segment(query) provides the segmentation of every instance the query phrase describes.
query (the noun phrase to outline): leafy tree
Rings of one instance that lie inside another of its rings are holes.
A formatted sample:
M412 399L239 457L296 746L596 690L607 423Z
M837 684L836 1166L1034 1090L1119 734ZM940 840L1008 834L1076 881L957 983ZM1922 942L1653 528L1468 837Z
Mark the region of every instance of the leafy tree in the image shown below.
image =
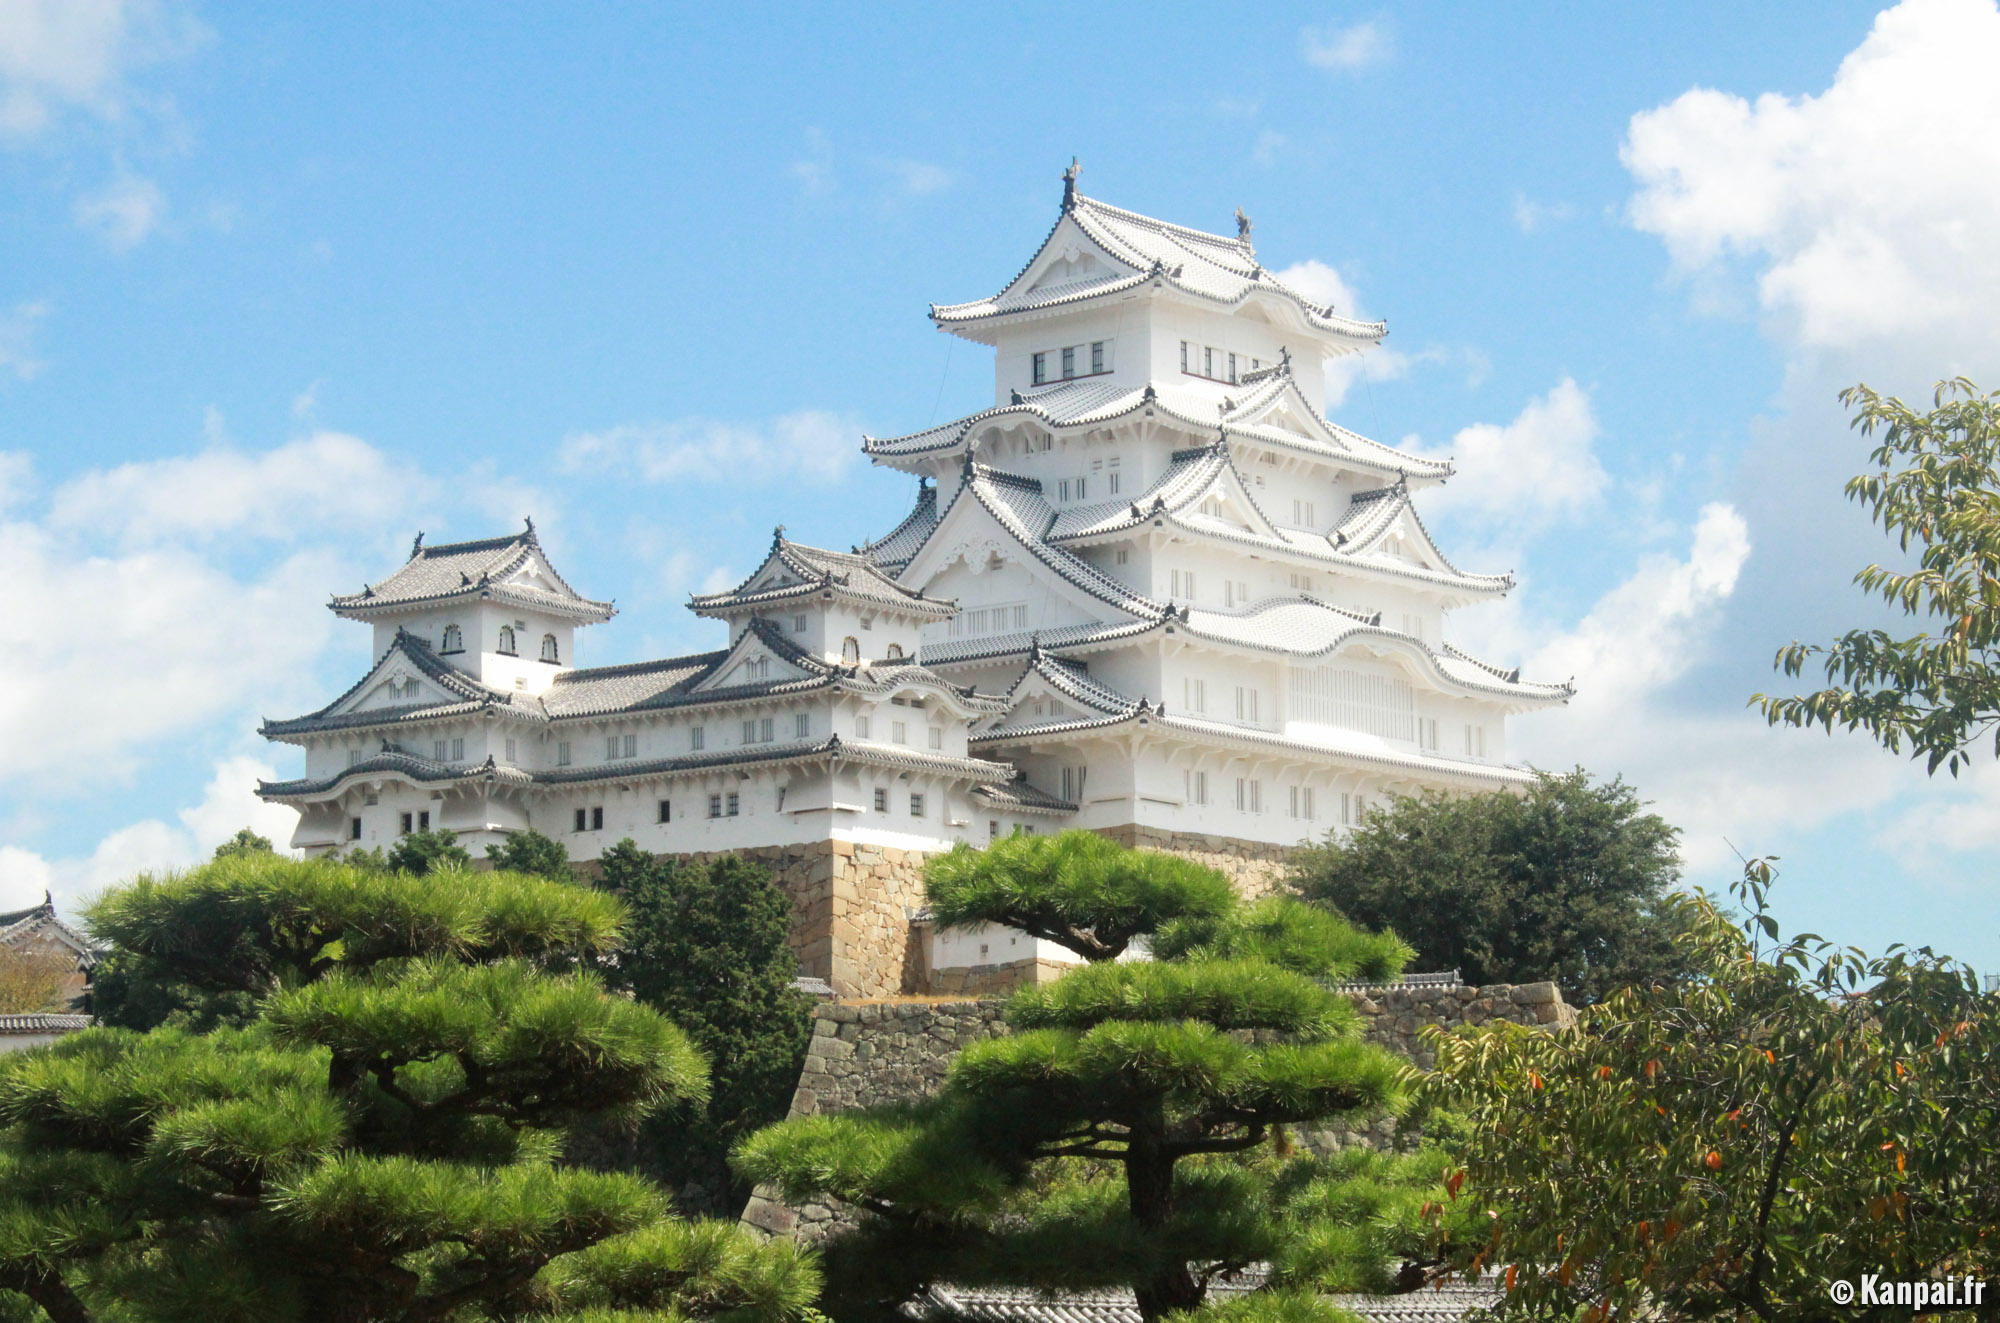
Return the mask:
M213 858L218 860L253 853L274 853L274 848L271 840L254 832L250 827L243 827L233 837L219 845L214 852Z
M1979 993L1973 973L1925 950L1872 959L1808 935L1782 940L1764 905L1769 863L1750 864L1739 892L1751 914L1738 930L1703 897L1677 898L1688 919L1682 942L1696 977L1661 986L1624 988L1585 1013L1577 1033L1545 1034L1497 1023L1430 1038L1438 1060L1431 1090L1466 1121L1458 1139L1464 1163L1447 1188L1489 1224L1484 1235L1456 1239L1460 1267L1508 1264L1502 1319L1829 1317L1828 1283L1875 1273L1887 1278L1991 1277L2000 1266L2000 1150L1992 1141L2000 1096L2000 998Z
M615 897L518 875L447 870L425 879L248 853L177 876L143 876L105 895L88 914L96 933L194 988L257 998L259 1017L247 1027L202 1032L97 1028L0 1060L0 1282L59 1323L263 1320L338 1323L713 1315L775 1323L794 1317L815 1293L813 1265L786 1244L758 1245L733 1225L678 1221L658 1188L637 1176L580 1170L560 1162L563 1133L582 1118L643 1112L703 1095L707 1071L693 1044L657 1012L607 991L590 967L616 948L625 912Z
M1929 413L1857 384L1839 397L1855 413L1850 426L1881 441L1870 455L1875 469L1852 478L1844 489L1905 555L1917 549L1918 567L1906 574L1871 563L1854 581L1901 613L1927 621L1933 630L1900 639L1881 629L1852 630L1829 645L1790 644L1778 651L1775 666L1795 677L1817 662L1830 687L1798 697L1753 696L1771 725L1864 730L1887 750L1924 758L1929 773L1944 765L1953 775L1970 760L1972 743L1992 732L2000 756L2000 393L1983 394L1963 377L1938 383Z
M1473 984L1556 981L1572 1003L1594 1002L1622 983L1672 978L1677 972L1674 911L1662 899L1678 877L1677 830L1652 813L1622 779L1598 783L1580 768L1564 775L1541 773L1523 792L1403 797L1372 813L1349 837L1304 848L1294 860L1293 883L1305 897L1330 906L1359 926L1390 929L1416 947L1418 969L1458 969Z
M1352 1004L1305 973L1245 949L1318 924L1321 950L1337 921L1322 913L1290 925L1270 912L1304 907L1282 899L1243 915L1224 878L1103 849L1080 832L1047 843L997 842L990 866L956 853L940 857L929 878L933 903L958 922L1039 923L1043 932L1096 955L1052 984L1019 990L1006 1005L1010 1036L977 1042L958 1055L939 1094L923 1104L796 1118L755 1134L736 1150L740 1170L796 1199L832 1197L867 1215L859 1229L828 1246L829 1300L840 1318L882 1317L929 1281L1002 1282L1057 1289L1131 1285L1146 1319L1202 1306L1211 1280L1265 1260L1278 1270L1258 1308L1303 1319L1323 1313L1310 1291L1328 1286L1388 1286L1390 1253L1413 1245L1427 1171L1373 1171L1370 1191L1348 1185L1359 1173L1336 1163L1291 1167L1276 1153L1286 1127L1397 1106L1401 1062L1359 1040ZM1175 935L1176 959L1120 962L1105 954L1148 936L1166 942L1175 921L1204 925L1219 948L1200 947L1186 930ZM1347 942L1390 974L1405 950L1389 938ZM1336 962L1311 969L1318 978L1350 976L1355 967Z
M656 1119L649 1131L652 1167L676 1188L692 1184L716 1212L739 1213L751 1190L728 1169L728 1150L740 1137L785 1115L802 1069L811 1031L811 1000L793 986L799 964L789 945L790 903L764 867L730 857L695 864L649 855L627 837L602 855L603 883L623 895L631 917L616 972L616 983L684 1029L712 1063L712 1088L705 1105Z
M499 870L539 876L558 881L576 881L576 874L570 864L566 848L558 841L531 828L510 834L501 846L487 845L486 858Z
M383 862L388 869L417 876L425 876L440 870L468 868L471 863L471 855L458 844L456 833L447 829L410 832L400 837Z
M0 947L0 1014L44 1012L63 1007L67 1000L66 993L69 978L77 966L75 958L65 953L21 947Z

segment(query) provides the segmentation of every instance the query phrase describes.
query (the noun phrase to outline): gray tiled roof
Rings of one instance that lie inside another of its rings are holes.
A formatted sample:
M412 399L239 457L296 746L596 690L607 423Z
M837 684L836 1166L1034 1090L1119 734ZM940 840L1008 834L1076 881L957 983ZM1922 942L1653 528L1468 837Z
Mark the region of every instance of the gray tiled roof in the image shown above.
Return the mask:
M616 611L611 603L588 600L576 593L547 561L531 524L520 534L425 547L419 535L408 562L389 577L356 594L336 595L329 605L342 614L474 597L501 600L579 620L606 620ZM554 591L502 581L533 559L538 557L556 586Z
M599 714L658 706L665 700L685 694L729 655L727 649L713 652L614 666L576 669L559 674L541 699L546 714L552 718Z
M997 295L968 303L932 306L932 318L946 329L1001 316L1071 305L1132 289L1153 280L1208 301L1234 307L1259 294L1275 295L1294 305L1306 324L1333 342L1360 346L1376 343L1387 330L1383 323L1358 321L1311 302L1261 267L1247 238L1229 238L1166 223L1073 193L1067 195L1064 215L1125 269L1037 289L1021 289L1021 278L1034 264L1034 259ZM1037 260L1061 228L1061 217L1036 253Z
M424 639L399 628L382 655L355 684L318 711L298 718L263 722L260 732L267 738L279 739L309 733L406 724L418 720L438 720L494 708L511 710L520 715L535 717L541 715L532 700L487 687L440 657ZM392 653L400 653L413 668L458 700L439 704L402 704L345 713L337 711L377 675Z
M963 1286L936 1284L901 1308L906 1317L921 1320L963 1320L967 1323L1140 1323L1141 1315L1131 1290L1124 1288L1078 1291L1044 1292L1030 1288L999 1286ZM1401 1294L1379 1295L1336 1293L1325 1299L1371 1323L1457 1323L1476 1310L1490 1309L1499 1303L1501 1293L1497 1277L1487 1276L1471 1282L1453 1279ZM1243 1273L1235 1282L1216 1281L1208 1290L1209 1302L1219 1304L1245 1295L1261 1286L1261 1273Z
M910 513L887 535L855 549L884 568L896 569L907 563L938 524L937 496L936 489L928 480L920 484L917 501Z
M1076 813L1079 805L1043 791L1022 780L1007 783L982 785L974 789L973 796L997 808L1010 811L1064 815Z
M992 514L1029 553L1074 586L1127 614L1149 620L1163 617L1165 608L1092 566L1073 553L1047 543L1046 536L1055 519L1055 510L1042 495L1041 483L974 464L967 464L961 496L969 495Z
M727 616L773 604L827 592L843 597L898 609L923 619L947 618L956 608L949 602L925 598L922 592L904 587L883 571L872 556L862 552L846 553L808 546L785 539L780 528L764 561L741 584L724 592L692 596L690 606L697 614Z
M94 966L106 948L83 933L64 922L56 912L51 895L45 892L44 900L39 905L22 910L0 915L0 946L11 946L41 935L52 936L75 953L81 966L87 969Z
M64 1034L90 1028L94 1021L90 1015L67 1013L13 1013L0 1015L0 1034Z

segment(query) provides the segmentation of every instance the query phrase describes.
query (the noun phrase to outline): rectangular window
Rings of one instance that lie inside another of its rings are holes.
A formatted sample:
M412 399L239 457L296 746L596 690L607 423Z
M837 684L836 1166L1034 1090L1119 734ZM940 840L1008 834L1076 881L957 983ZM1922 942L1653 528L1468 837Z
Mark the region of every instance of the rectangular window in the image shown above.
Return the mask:
M1063 479L1058 482L1059 496L1059 500L1063 502L1069 501L1070 497L1070 481L1067 479Z
M574 811L574 829L578 832L586 832L588 819L587 810L583 808L579 808Z
M602 830L604 825L604 809L600 806L591 809L591 824L592 830Z
M1254 779L1238 778L1236 782L1236 806L1237 810L1254 814L1262 812L1261 781Z
M1075 492L1078 500L1082 500L1087 499L1086 478L1078 477L1075 482Z
M364 750L360 749L348 749L348 767L353 767L360 763L366 755Z
M1188 373L1190 369L1190 342L1183 340L1180 344L1180 368L1183 373Z
M807 616L800 614L792 617L792 630L796 633L802 633L806 631L807 625Z
M925 798L923 794L912 792L909 797L909 811L911 816L920 818L924 816L925 808Z
M1076 374L1076 347L1066 347L1061 350L1062 375L1065 380L1073 379Z
M1169 596L1184 600L1193 600L1196 596L1196 577L1193 571L1172 570L1170 574L1171 591Z
M464 741L462 737L456 737L451 740L450 758L455 762L464 761Z
M774 737L774 718L765 717L759 720L758 727L759 742L767 743L772 741Z
M1237 383L1237 356L1231 352L1227 357L1227 380L1232 384Z
M695 726L690 729L690 750L699 751L705 749L705 726Z
M905 722L898 721L892 723L892 741L897 744L907 744L907 726Z
M1290 816L1296 819L1310 820L1314 818L1314 808L1313 791L1312 787L1295 785L1290 788Z
M430 815L429 811L422 811L417 814L417 830L421 832L426 832L430 830Z
M998 820L989 820L989 840L997 839L999 835L1000 823Z
M1485 730L1483 726L1467 725L1465 729L1465 754L1469 757L1485 758L1486 752Z
M864 714L856 717L855 725L857 738L866 739L871 738L871 722L870 717Z
M1119 565L1126 565L1129 561L1129 549L1121 548L1115 552L1115 563ZM1115 482L1117 475L1114 473L1112 477L1115 491Z
M803 739L809 737L811 732L811 718L809 713L802 712L795 714L795 738Z
M440 763L446 761L447 751L447 745L445 740L435 740L433 744L433 760Z
M350 820L350 840L359 841L362 837L362 818L353 816Z
M753 719L745 719L742 724L741 743L746 745L756 743L757 722Z
M629 759L636 756L636 734L629 733L622 736L622 756Z
M1101 374L1107 371L1105 350L1106 346L1104 341L1091 342L1090 351L1090 369L1092 374Z
M572 762L572 751L571 744L566 741L560 741L557 746L557 766L569 766Z
M738 816L740 811L740 795L735 792L730 792L725 797L725 816L732 817Z
M1188 803L1194 805L1206 805L1208 801L1208 784L1206 772L1190 770L1184 773L1186 784L1185 796Z
M1253 722L1259 720L1259 690L1239 685L1236 689L1236 715L1238 720Z
M723 798L721 794L717 793L708 795L708 818L715 819L722 817Z
M935 750L943 750L943 728L931 725L928 729L928 748Z
M657 822L661 824L669 824L672 820L672 810L671 799L660 799L658 803L658 811Z
M888 810L888 791L884 788L876 788L873 793L873 803L874 811L885 814Z
M1047 378L1047 354L1042 352L1032 354L1032 384L1037 385L1045 384Z
M1216 352L1213 347L1204 347L1202 360L1203 366L1201 374L1212 379L1215 375L1215 358Z
M1289 575L1289 582L1293 589L1305 592L1311 592L1313 584L1311 573L1294 572Z
M605 756L607 760L617 759L619 755L619 740L617 735L606 735L606 751Z
M782 786L777 789L776 794L775 807L777 812L782 813L784 810L787 791L787 787Z
M1120 494L1121 488L1120 480L1121 476L1118 471L1114 470L1108 474L1108 494L1113 495Z
M1188 711L1196 713L1206 713L1205 693L1205 679L1184 676L1184 706Z
M1075 803L1082 801L1088 768L1084 767L1063 767L1062 772L1062 796L1065 800Z

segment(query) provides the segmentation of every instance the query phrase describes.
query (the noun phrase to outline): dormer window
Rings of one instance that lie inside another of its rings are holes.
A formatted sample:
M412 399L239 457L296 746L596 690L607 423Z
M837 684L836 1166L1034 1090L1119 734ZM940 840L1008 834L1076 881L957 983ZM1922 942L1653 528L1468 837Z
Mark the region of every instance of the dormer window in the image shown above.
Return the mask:
M457 624L450 624L445 627L442 637L442 652L448 654L459 653L463 651L462 631Z
M502 626L499 631L497 646L497 650L500 654L510 656L517 655L517 649L515 631L511 626Z
M555 664L559 662L557 637L551 633L544 635L541 643L540 660L545 663Z
M858 665L861 659L860 648L857 638L850 636L843 640L842 647L842 660L844 664L853 665Z
M902 660L905 656L902 648L899 644L891 643L887 648L886 653L887 660Z

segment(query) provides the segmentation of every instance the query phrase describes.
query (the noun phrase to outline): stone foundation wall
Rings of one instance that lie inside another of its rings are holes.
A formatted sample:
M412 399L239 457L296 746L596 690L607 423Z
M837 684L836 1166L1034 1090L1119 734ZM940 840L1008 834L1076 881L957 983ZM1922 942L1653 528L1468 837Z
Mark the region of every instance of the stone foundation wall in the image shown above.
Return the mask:
M1099 834L1129 848L1144 848L1179 854L1228 875L1241 896L1254 900L1281 888L1294 848L1207 834L1176 832L1133 824L1099 830Z
M961 1000L905 999L821 1006L815 1011L814 1034L789 1116L819 1115L928 1097L941 1087L952 1059L969 1043L1008 1033L1000 997ZM1562 1029L1574 1024L1576 1015L1551 982L1522 985L1387 986L1352 990L1349 994L1363 1019L1363 1039L1398 1052L1426 1069L1432 1061L1417 1039L1422 1028L1433 1023L1449 1028L1497 1020ZM844 1213L829 1205L790 1206L777 1199L773 1191L758 1189L745 1211L744 1222L769 1234L795 1234L810 1243L843 1224ZM1386 1148L1413 1136L1399 1132L1393 1118L1382 1118L1358 1127L1334 1127L1297 1136L1310 1151L1325 1152L1357 1144Z

